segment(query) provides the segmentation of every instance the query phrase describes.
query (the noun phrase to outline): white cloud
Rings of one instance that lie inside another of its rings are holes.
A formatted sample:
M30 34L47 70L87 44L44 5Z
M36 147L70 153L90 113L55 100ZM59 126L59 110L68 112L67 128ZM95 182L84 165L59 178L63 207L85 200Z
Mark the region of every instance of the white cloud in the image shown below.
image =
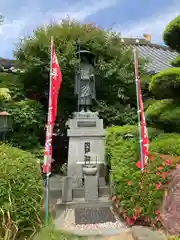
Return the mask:
M149 18L144 19L140 19L139 21L132 22L128 22L124 25L118 25L115 27L115 31L119 31L123 37L143 38L143 34L146 33L151 35L152 37L152 41L158 43L162 42L162 35L168 23L172 20L179 15L180 3L180 1L178 0L178 3L171 8L165 9L165 11L164 12L161 8L159 14L157 14Z
M56 14L55 15L56 18L62 19L68 16L68 17L81 21L85 20L88 17L98 12L103 9L107 8L116 4L117 2L117 0L98 0L100 1L94 0L90 0L92 1L88 1L88 4L84 4L83 1L80 3L75 5L66 12L60 12Z
M7 18L6 19L2 26L0 26L0 57L6 55L6 54L10 46L12 49L12 44L18 41L18 39L30 33L33 29L39 25L46 24L52 21L60 22L63 18L69 17L81 21L85 20L88 17L98 12L103 9L107 8L116 4L117 0L91 0L87 1L87 0L78 1L71 5L62 6L62 8L60 11L56 11L50 10L46 12L41 12L41 4L44 4L44 1L39 0L39 4L41 2L39 5L37 0L26 0L25 5L16 8L19 9L15 13L17 17L13 19ZM4 5L4 11L11 7L12 0L7 0L6 7Z

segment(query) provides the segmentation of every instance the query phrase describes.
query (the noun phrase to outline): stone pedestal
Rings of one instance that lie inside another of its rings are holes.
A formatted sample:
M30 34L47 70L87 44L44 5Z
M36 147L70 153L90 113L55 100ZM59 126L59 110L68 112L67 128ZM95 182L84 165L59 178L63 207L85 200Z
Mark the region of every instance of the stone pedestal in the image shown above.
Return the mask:
M85 176L84 180L85 192L85 201L88 202L93 202L98 201L98 177L96 176Z
M72 189L73 191L72 186L72 178L70 177L66 177L63 179L62 194L62 202L72 202Z
M98 113L94 112L82 112L78 113L75 113L73 119L69 120L69 126L68 135L69 139L68 160L68 176L76 178L82 178L84 177L82 169L85 162L85 153L90 152L94 155L91 159L91 164L96 164L98 167L98 171L97 175L100 180L101 185L105 185L105 172L106 174L105 167L105 131L103 127L103 120L98 118Z

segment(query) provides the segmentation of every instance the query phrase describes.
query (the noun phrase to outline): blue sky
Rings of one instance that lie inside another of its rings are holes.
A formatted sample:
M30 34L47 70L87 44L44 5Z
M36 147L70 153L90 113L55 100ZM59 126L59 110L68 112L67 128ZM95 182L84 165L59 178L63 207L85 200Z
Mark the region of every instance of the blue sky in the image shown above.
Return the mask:
M82 22L92 22L102 27L107 28L111 27L116 31L120 32L123 37L127 37L142 38L144 33L152 34L152 42L162 44L162 33L168 23L180 13L180 0L115 0L48 0L0 0L0 14L6 17L2 26L0 26L0 57L8 58L12 58L16 43L23 37L32 34L34 28L40 25L49 23L55 21L60 23L63 18L69 17Z

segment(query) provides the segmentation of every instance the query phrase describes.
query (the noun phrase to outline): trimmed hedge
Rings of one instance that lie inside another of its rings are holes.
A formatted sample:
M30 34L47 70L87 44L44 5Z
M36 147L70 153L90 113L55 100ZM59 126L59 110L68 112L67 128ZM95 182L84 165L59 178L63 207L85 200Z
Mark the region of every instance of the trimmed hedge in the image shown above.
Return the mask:
M180 156L180 134L171 133L169 134L162 133L154 139L151 143L151 144L150 148L152 152L156 152L164 154L166 154L174 156Z
M180 132L180 117L179 119L180 113L180 107L179 103L176 102L171 99L164 99L162 100L157 100L148 107L146 111L146 119L149 123L153 125L153 124L157 127L163 129L167 132Z
M153 76L151 80L149 85L149 89L157 99L172 98L179 98L180 84L180 68L171 68L164 70L157 74Z
M180 51L180 15L178 16L169 23L164 32L163 37L164 41L168 46L174 50L179 51Z
M172 65L176 67L180 67L180 56L178 56L177 58L176 56L176 60L175 58L171 63Z
M24 239L31 233L32 233L37 226L40 222L41 211L43 194L43 183L40 170L40 167L33 155L20 149L14 148L8 145L2 144L0 146L0 188L0 238L3 238L9 229L10 239L14 237L19 235L23 235Z
M123 141L125 139L134 138L136 142L139 135L138 128L136 125L125 125L121 127L117 126L114 126L107 129L106 146L106 157L108 166L110 167L111 163L111 151L113 151L113 146L114 148L115 144L119 145L118 139L119 140ZM161 133L164 131L154 128L150 128L152 127L148 128L148 133L149 139L150 141L156 137Z
M137 163L139 160L139 142L137 137L133 138L124 138L126 132L131 133L137 129L136 126L125 126L123 127L113 127L108 129L107 140L107 149L108 161L111 166L112 192L116 199L115 204L118 205L118 213L122 215L128 224L131 225L139 221L152 226L160 224L159 207L160 209L164 194L164 189L168 181L168 174L170 169L174 167L171 159L164 159L163 156L157 155L150 155L149 162L143 174L138 167ZM152 135L149 133L152 142L159 137L159 131L154 129L153 128ZM166 136L164 135L160 134L160 136Z

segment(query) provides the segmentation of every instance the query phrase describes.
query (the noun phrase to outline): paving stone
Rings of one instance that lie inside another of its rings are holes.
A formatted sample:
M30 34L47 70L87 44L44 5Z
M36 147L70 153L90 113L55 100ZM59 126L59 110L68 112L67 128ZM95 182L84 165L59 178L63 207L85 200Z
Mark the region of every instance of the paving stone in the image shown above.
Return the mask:
M131 231L127 231L123 232L118 235L105 238L103 239L106 240L134 240L133 236L132 235ZM152 240L154 240L153 238Z
M157 231L154 231L149 228L141 226L136 226L132 227L132 234L134 238L134 240L167 240L166 236L164 234Z

